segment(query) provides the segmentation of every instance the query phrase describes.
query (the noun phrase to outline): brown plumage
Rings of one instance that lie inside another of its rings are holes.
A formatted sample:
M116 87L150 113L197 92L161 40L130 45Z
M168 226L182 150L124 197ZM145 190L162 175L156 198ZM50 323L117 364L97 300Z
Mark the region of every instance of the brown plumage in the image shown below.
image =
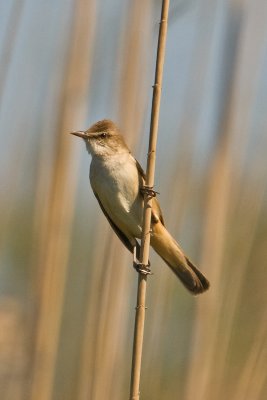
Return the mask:
M112 121L105 119L94 124L86 132L72 132L77 136L82 137L85 141L88 152L93 156L90 168L90 180L92 188L102 210L114 231L129 251L133 252L135 247L138 258L140 251L140 246L137 240L141 238L143 209L143 195L141 189L145 183L145 174L141 167L131 154L118 128ZM198 294L206 291L209 287L209 282L185 255L180 247L170 234L166 228L158 201L155 197L152 202L151 237L151 245L191 293Z

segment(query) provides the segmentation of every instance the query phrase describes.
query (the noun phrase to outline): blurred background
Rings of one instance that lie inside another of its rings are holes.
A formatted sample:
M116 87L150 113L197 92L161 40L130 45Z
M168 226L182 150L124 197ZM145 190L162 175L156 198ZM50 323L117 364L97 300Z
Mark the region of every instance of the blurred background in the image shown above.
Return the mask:
M1 129L0 164L1 186L0 213L0 390L2 400L99 400L128 399L136 296L137 276L131 265L132 259L109 227L89 187L88 174L90 159L81 140L68 135L69 131L85 129L99 119L110 118L117 122L134 154L145 168L154 71L161 1L89 0L11 0L0 3L0 119ZM267 260L267 74L267 0L175 0L170 2L170 13L161 107L156 172L156 186L168 228L211 282L211 289L204 295L194 298L186 291L171 272L152 251L151 258L154 275L149 280L141 388L141 399L259 400L267 398L267 310L266 306Z

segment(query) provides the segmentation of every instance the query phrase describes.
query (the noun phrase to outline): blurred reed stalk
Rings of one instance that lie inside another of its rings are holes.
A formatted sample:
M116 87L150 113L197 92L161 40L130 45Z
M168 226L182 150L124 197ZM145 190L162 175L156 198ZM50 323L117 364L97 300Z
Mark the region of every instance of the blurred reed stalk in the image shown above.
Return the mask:
M239 214L242 221L246 221L242 234L247 242L247 246L243 249L242 254L239 258L240 262L237 266L244 269L244 273L241 277L238 287L238 300L235 305L234 312L235 317L244 302L244 295L243 291L248 270L250 269L249 260L254 259L255 245L258 239L257 235L257 231L265 214L267 179L266 181L267 169L264 153L267 145L267 137L263 135L257 145L257 153L259 157L258 161L244 178L251 183L241 189L242 192L241 197ZM265 395L263 391L266 384L267 337L267 316L266 307L261 310L259 321L254 331L251 346L247 352L245 360L239 373L239 380L234 384L232 396L233 400L250 399L261 400ZM267 260L263 251L255 260L255 265L265 265ZM232 317L231 333L232 337L234 333L234 320ZM263 131L266 132L266 119L263 125ZM250 197L251 189L254 195L252 200ZM266 237L263 245L266 250ZM266 297L264 292L261 297ZM261 292L260 287L257 291ZM226 364L223 369L226 370Z
M14 2L11 11L8 23L7 24L8 29L4 41L4 46L2 52L1 62L0 77L0 93L3 94L5 90L5 86L8 81L7 76L10 65L12 59L13 51L14 46L18 37L18 32L20 25L21 17L25 4L25 0L22 0L18 2ZM4 98L2 94L0 97L0 107L2 102Z
M239 379L234 387L232 399L234 400L251 399L260 400L264 398L263 390L266 379L266 371L267 349L267 314L266 309L262 316L262 320L261 320L257 330L255 331L254 338L250 351L241 371L240 372Z
M207 192L207 207L202 254L202 264L208 266L212 285L209 296L200 299L198 306L196 324L194 331L194 352L189 372L186 399L191 399L194 394L194 387L198 386L198 396L207 399L220 398L227 369L227 362L230 356L230 343L233 334L235 317L240 306L240 301L246 274L247 263L250 257L260 214L264 192L263 180L260 180L257 189L255 186L255 200L248 210L245 198L241 176L242 165L245 155L249 153L249 140L252 104L254 100L250 93L255 93L257 79L250 81L245 75L249 70L249 62L252 74L255 69L255 59L260 58L262 54L262 47L258 39L258 46L253 46L253 57L250 49L246 49L243 44L246 36L251 37L252 32L247 32L248 27L242 19L243 25L240 33L237 37L235 68L229 80L233 83L229 86L228 100L221 106L224 110L213 161L210 170L209 186ZM245 238L246 245L238 259L233 265L230 242L235 238L234 233L238 231L238 225L242 222L242 233ZM240 386L235 400L245 397L238 397L242 391ZM241 14L242 10L234 10ZM220 337L221 330L225 333ZM216 368L213 367L216 359ZM254 23L258 23L257 17ZM238 147L238 159L236 150Z
M5 213L1 217L0 246L1 251L6 247L6 240L8 236L5 232L9 232L11 219L14 211L17 195L17 190L20 177L21 166L26 157L24 147L28 145L26 140L22 143L18 142L16 137L12 134L12 129L8 136L8 140L11 141L12 152L10 152L10 159L5 179L8 185L2 195L2 200L6 205ZM5 86L8 82L7 75L12 59L13 51L18 35L18 31L25 2L24 0L13 3L7 25L8 29L3 42L3 47L1 57L0 82L0 106L5 97ZM8 200L4 198L8 196Z
M19 296L4 296L2 287L0 299L0 373L0 389L1 397L7 399L21 399L27 391L29 378L28 374L30 361L30 354L27 350L29 332L28 331L26 322L24 305ZM9 128L7 133L1 130L4 149L7 144L6 150L9 154L8 161L6 169L1 167L1 179L0 230L0 253L4 260L8 252L14 236L14 226L17 230L18 217L21 211L17 201L21 194L21 184L23 167L28 155L27 150L31 145L29 133L25 129L24 139L21 143L18 139L16 130ZM23 0L19 2L14 2L11 6L8 20L6 24L6 30L1 45L0 92L0 106L2 114L2 107L8 94L8 76L11 68L14 55L14 50L19 40L19 34L25 2ZM2 187L2 175L4 173L5 185ZM21 261L20 267L23 267L23 262ZM5 262L0 264L2 268ZM1 281L3 286L2 277L1 275ZM22 127L23 121L20 122Z
M85 119L86 112L85 101L90 73L90 53L93 41L94 23L94 2L90 1L87 6L81 1L75 2L71 29L70 30L68 54L65 63L66 67L64 72L58 106L59 111L55 142L56 149L54 162L46 206L42 207L44 199L39 196L43 189L39 190L44 181L40 180L37 191L35 222L36 235L39 235L38 252L36 256L36 262L38 266L38 272L35 283L39 290L38 318L37 322L35 346L32 375L31 399L50 400L53 395L54 382L56 371L56 362L63 308L73 214L75 189L77 181L77 171L78 163L74 164L72 160L72 154L73 144L67 134L77 122ZM46 167L47 158L45 154L41 159L44 163L40 165L40 175Z
M179 204L177 207L177 201L172 201L169 215L176 215L175 219L178 229L183 225L183 220L187 212L195 182L194 181L195 176L194 165L194 159L197 154L198 149L197 139L199 119L203 104L203 97L206 88L208 64L211 51L217 4L209 0L205 0L207 7L203 3L199 5L199 14L198 23L196 29L194 44L192 48L190 67L187 76L187 81L184 98L182 104L182 113L177 130L178 139L177 146L179 153L175 161L173 171L170 175L170 180L169 184L172 188L172 198L179 199ZM192 118L192 110L194 110L194 118Z
M167 28L169 5L169 0L163 0L159 32L157 56L156 63L155 80L153 88L153 93L151 117L149 145L147 158L146 181L145 183L146 187L152 190L154 186L155 165L156 155L156 150L159 116L161 92L164 60L167 34ZM130 392L130 400L140 399L140 380L144 330L147 275L139 273L138 278L138 287L134 335L132 365ZM144 206L142 232L140 262L144 265L148 265L149 260L150 240L151 213L153 196L149 193L145 193L144 198Z

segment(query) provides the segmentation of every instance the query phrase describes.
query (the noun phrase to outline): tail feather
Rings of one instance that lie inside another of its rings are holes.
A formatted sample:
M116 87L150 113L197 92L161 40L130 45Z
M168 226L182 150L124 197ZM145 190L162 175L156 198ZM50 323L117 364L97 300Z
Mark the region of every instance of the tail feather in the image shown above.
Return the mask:
M190 260L186 257L176 241L172 237L163 225L159 222L153 226L153 232L151 238L151 244L154 249L166 263L180 280L187 289L192 293L196 295L205 292L209 287L209 282L205 277Z

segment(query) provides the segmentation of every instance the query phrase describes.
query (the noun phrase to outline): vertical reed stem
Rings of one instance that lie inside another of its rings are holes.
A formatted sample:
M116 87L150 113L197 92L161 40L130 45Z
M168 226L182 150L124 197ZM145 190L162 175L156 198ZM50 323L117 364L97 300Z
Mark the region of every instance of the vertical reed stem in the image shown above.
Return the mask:
M167 27L169 4L169 0L162 0L162 7L158 41L157 55L155 75L155 80L153 88L153 93L151 117L149 147L147 161L146 186L152 189L154 185L155 162L159 115L162 80L167 31ZM130 400L139 400L140 396L139 388L140 384L141 363L143 342L145 315L146 286L147 282L147 276L139 273L138 280L138 287L133 347L130 395ZM144 205L141 248L141 263L147 266L149 258L150 236L152 197L148 192L144 196Z

